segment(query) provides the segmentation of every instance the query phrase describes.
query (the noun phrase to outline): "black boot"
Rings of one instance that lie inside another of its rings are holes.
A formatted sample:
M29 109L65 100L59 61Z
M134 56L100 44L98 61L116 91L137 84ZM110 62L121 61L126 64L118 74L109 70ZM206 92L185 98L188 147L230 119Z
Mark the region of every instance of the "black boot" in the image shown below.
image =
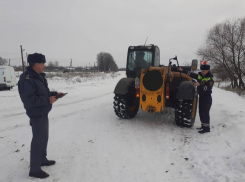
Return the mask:
M197 131L201 134L205 133L210 132L210 128L208 127L203 127L203 129L199 131Z
M202 130L203 129L203 125L200 126L202 127L198 127L195 129L199 130Z
M41 170L37 172L29 172L29 176L32 177L43 179L49 177L49 174Z
M41 164L41 166L50 166L55 164L56 162L53 160L47 160L47 161Z

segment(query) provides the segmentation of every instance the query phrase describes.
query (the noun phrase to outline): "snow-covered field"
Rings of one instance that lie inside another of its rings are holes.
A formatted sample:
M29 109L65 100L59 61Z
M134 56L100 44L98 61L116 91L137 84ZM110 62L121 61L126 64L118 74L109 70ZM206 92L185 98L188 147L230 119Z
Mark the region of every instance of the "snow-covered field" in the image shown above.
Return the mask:
M50 121L50 129L48 151L48 158L56 160L57 165L41 168L50 174L49 178L42 180L29 178L29 152L32 135L29 121L19 97L17 87L10 91L0 91L0 182L52 181L57 182L164 182L245 182L245 100L234 93L226 91L213 87L213 104L211 110L211 133L200 135L195 128L201 124L198 114L194 128L189 129L177 127L174 122L173 109L168 109L162 114L149 114L141 110L136 117L130 120L121 120L113 112L113 91L118 80L125 76L125 72L119 72L115 79L109 74L88 79L83 79L79 82L68 82L63 79L48 79L50 89L68 93L65 97L54 103L53 108L49 115Z

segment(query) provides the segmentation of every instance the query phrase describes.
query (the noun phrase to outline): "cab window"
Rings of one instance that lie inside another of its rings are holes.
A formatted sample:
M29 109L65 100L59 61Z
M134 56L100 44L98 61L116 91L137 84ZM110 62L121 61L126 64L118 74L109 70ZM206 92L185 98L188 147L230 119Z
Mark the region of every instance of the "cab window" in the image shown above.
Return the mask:
M154 65L155 67L159 67L160 65L160 51L158 47L156 47L155 52L155 56Z
M139 59L140 59L144 62L146 63L144 64L152 65L152 53L153 52L144 50L139 51L135 50L137 51L132 51L129 53L128 62L128 70L132 70L132 71L137 67L140 65L137 65Z

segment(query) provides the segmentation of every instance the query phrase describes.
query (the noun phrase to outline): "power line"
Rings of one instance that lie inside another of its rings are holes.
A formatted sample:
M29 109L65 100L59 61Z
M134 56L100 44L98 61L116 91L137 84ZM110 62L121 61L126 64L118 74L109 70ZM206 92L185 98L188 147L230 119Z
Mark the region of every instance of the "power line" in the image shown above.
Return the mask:
M23 59L20 57L16 58L9 58L12 60ZM24 57L22 58L28 58L26 57L22 56Z
M57 60L69 60L70 62L70 58L52 58L46 57L46 59Z
M20 54L17 52L12 52L8 53L0 53L2 55L17 54Z
M13 49L8 49L10 50L0 52L0 54L5 53L9 53L14 51L12 50L16 50L16 51L13 52L18 52L17 51L17 48L11 48Z
M11 62L11 64L16 63L14 64L19 63L21 62L16 60L14 61L12 61L10 58Z

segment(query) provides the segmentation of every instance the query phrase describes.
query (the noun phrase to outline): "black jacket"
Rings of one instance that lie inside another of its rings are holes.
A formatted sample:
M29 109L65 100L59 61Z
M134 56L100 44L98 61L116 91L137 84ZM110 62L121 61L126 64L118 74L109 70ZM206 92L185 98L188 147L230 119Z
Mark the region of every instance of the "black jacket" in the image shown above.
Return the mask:
M18 88L19 94L26 110L26 112L29 118L35 118L48 114L52 107L52 104L50 104L49 97L52 96L56 96L58 92L50 92L49 88L48 87L47 81L45 77L45 73L37 74L31 67L27 67L27 70L22 74L21 75L18 84Z
M200 85L197 87L198 93L200 97L211 96L212 90L212 88L214 84L213 75L210 71L204 76L203 77L201 72L198 72L198 74L192 72L186 71L182 71L185 73L189 76L195 79L199 82Z

